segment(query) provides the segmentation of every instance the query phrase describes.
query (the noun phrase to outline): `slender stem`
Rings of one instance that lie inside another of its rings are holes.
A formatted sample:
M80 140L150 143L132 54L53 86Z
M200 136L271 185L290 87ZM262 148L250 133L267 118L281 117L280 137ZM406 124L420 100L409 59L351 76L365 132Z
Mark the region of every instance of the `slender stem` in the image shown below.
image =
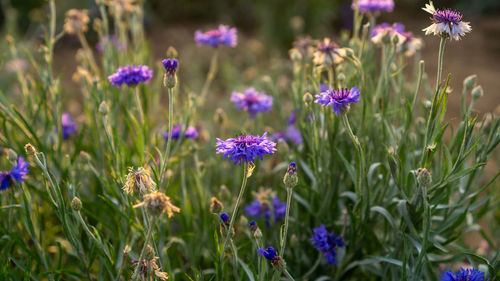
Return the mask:
M139 261L138 266L135 268L134 273L131 280L133 281L137 279L139 271L139 269L142 263L140 262L143 260L146 249L152 236L155 223L155 221L154 217L152 217L149 222L149 225L143 247L140 254L138 261Z
M172 139L173 117L173 90L172 88L168 88L169 102L169 114L168 127L169 127L167 143L166 147L165 154L162 165L161 164L160 179L159 181L160 185L159 187L163 186L164 181L166 177L165 172L167 167L168 161L170 154L170 150Z
M248 164L249 163L245 163L244 166L244 171L242 183L235 207L232 214L228 231L226 236L221 255L221 264L222 264L224 256L225 250L232 234L232 231L234 223L238 210L241 200L244 194L247 182Z
M291 275L287 270L288 269L284 269L283 273L284 273L287 278L292 281L294 281L294 279Z
M213 80L214 79L218 69L218 53L219 53L218 49L217 49L212 56L210 65L205 82L204 83L202 89L200 93L200 104L202 105L205 101L206 96L208 92L208 90Z
M446 39L445 37L441 37L440 45L439 46L438 65L436 81L436 91L438 91L440 82L441 81L442 67L444 51L445 47Z
M142 106L142 102L141 102L139 90L138 85L137 87L136 85L135 90L136 101L139 113L139 120L141 125L144 126L144 114Z
M287 202L286 209L285 222L284 226L283 235L281 238L281 247L279 255L283 257L285 250L286 242L287 238L287 234L289 223L289 215L291 204L292 195L293 191L293 188L287 188Z

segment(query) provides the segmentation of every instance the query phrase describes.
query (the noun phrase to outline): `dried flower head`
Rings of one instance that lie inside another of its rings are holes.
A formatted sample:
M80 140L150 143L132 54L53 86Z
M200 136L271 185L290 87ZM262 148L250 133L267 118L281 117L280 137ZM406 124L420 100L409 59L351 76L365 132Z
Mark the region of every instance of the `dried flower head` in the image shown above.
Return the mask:
M168 280L168 275L166 272L162 272L160 268L157 263L158 257L155 257L151 259L150 260L146 259L141 260L143 261L134 260L132 261L134 268L139 267L138 272L139 276L138 274L140 280L151 280L157 278L161 280Z
M162 193L154 190L154 192L144 195L144 199L143 202L149 212L155 216L157 216L165 212L166 212L169 218L173 217L174 213L179 213L181 209L172 204L169 197Z
M64 26L65 33L66 32L70 34L74 34L78 32L83 32L87 31L87 24L89 23L88 10L82 10L72 9L68 11L67 10Z
M433 23L431 25L424 29L426 35L431 34L447 37L449 37L453 40L460 40L467 33L471 31L471 26L470 28L469 22L462 21L462 13L448 9L441 10L435 8L431 0L428 5L427 3L422 9L432 15L431 19Z
M211 213L212 213L216 214L221 212L223 209L223 205L216 197L212 197L211 200L211 204L210 209Z
M151 172L147 169L140 167L136 170L130 166L128 175L126 176L126 180L125 184L123 188L127 194L132 194L137 191L140 195L144 195L147 193L154 191L156 188L156 184L151 177Z

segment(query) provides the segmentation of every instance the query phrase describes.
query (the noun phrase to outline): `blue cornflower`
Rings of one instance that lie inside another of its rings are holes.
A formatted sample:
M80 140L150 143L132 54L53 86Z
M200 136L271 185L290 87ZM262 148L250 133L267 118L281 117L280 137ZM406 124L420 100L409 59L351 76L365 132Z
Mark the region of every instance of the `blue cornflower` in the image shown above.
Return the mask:
M72 120L71 116L67 113L63 113L62 116L61 126L62 128L62 136L64 140L67 140L71 135L75 133L77 129L76 127L76 123Z
M350 103L355 103L359 101L360 95L359 88L356 86L350 89L347 88L335 90L330 86L328 90L324 92L322 92L318 95L315 95L316 99L315 103L321 104L325 107L328 106L332 106L332 110L338 115L346 111Z
M296 127L292 125L293 126L288 126L286 130L283 132L278 132L273 134L272 137L275 141L282 140L289 144L292 143L298 146L303 143L303 139L300 130Z
M109 82L114 86L119 87L123 84L127 84L127 86L135 86L142 82L144 83L151 79L153 74L153 71L149 69L147 65L130 65L123 67L119 67L116 72L108 77Z
M462 38L467 33L471 31L471 26L470 28L469 22L462 21L462 14L457 11L455 11L448 9L441 10L434 7L434 6L431 0L428 5L426 3L424 10L432 15L432 24L428 27L424 29L426 35L431 34L448 37L448 35L451 39L458 40Z
M455 273L452 271L443 271L443 275L438 276L441 278L440 281L485 281L484 275L486 275L484 273L479 271L475 269L467 269L461 268L460 270Z
M163 58L162 63L166 71L166 74L170 76L174 76L178 67L179 63L178 63L177 59L173 59L167 58L169 59L164 59Z
M247 88L244 93L240 93L235 91L232 93L231 100L235 105L238 110L243 110L249 112L251 118L254 118L258 112L268 112L272 109L273 99L271 96L267 96L264 92L259 92L252 88Z
M390 12L394 9L394 1L392 0L353 0L352 7L353 11L356 7L356 1L360 12L362 13L371 12L381 11Z
M10 171L4 171L0 172L0 190L4 190L10 187L10 185L14 182L24 182L24 180L29 172L28 168L29 164L25 161L23 157L18 157L17 162Z
M198 137L198 132L196 128L192 126L188 126L184 134L184 138L189 139L194 139ZM172 139L178 139L180 138L181 130L181 125L174 125L172 128ZM166 140L168 140L169 134L168 130L167 132L164 133L163 136Z
M270 246L265 249L261 248L257 249L259 255L263 256L268 260L272 261L277 257L279 257L276 250L271 246Z
M271 202L268 201L267 198L260 198L257 194L258 199L253 201L245 207L245 211L248 216L255 218L262 218L266 221L266 225L270 226L270 221L273 217L274 219L273 223L279 219L283 218L286 213L286 203L281 201L277 196L272 197ZM270 212L272 208L273 213Z
M222 213L221 215L220 213L220 218L223 223L229 223L230 218L228 214L226 213Z
M336 248L345 246L341 236L337 236L333 233L328 232L323 224L321 224L320 227L313 229L313 235L310 239L314 247L322 252L327 261L329 265L337 264L336 255Z
M297 111L295 110L293 111L292 111L287 121L287 125L294 125L296 123L297 119Z
M195 31L195 40L198 44L203 45L209 45L215 48L220 45L224 45L234 47L237 45L237 28L230 28L229 26L220 24L218 29L210 30L204 33L199 30Z
M262 135L263 136L243 135L236 138L231 138L224 140L217 138L216 149L216 154L223 154L223 159L229 158L229 162L234 161L235 165L239 163L240 167L242 162L249 163L254 163L255 159L259 157L262 161L264 155L272 155L276 150L276 143L268 139L267 138L267 132Z

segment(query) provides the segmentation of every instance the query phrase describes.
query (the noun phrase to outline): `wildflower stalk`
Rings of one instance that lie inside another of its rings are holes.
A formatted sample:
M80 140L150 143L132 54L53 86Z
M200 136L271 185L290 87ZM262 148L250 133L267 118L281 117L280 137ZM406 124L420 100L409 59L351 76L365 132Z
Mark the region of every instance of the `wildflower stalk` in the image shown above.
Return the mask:
M232 214L231 217L229 228L223 245L223 249L221 255L221 264L222 264L224 257L225 250L232 234L231 231L233 228L234 223L238 210L238 209L246 187L249 169L248 165L249 165L246 161L244 164L244 170L242 183L238 197Z
M166 147L165 154L162 165L161 164L160 179L159 181L160 185L158 186L163 186L164 180L166 179L166 175L165 174L170 154L170 150L172 138L173 122L173 88L168 88L169 104L169 116L168 127L169 127L167 143Z
M446 37L442 36L441 37L439 48L438 63L438 65L436 81L436 91L438 91L440 82L441 80L442 67L444 52L446 40Z
M219 54L218 48L213 55L211 59L209 70L207 74L207 76L200 93L200 104L203 105L205 101L205 99L211 84L214 79L216 74L217 74L218 68L218 52Z
M139 121L142 127L144 127L144 114L142 106L141 98L140 97L140 93L137 85L135 88L135 91L136 101L139 113Z
M284 274L289 280L294 281L294 279L288 271L289 270L285 269L283 271Z
M286 211L284 227L282 234L281 240L280 251L279 255L282 256L284 255L287 237L287 233L289 224L289 215L293 190L293 188L289 187L287 187L287 200Z
M139 272L140 265L144 257L146 250L147 247L152 237L153 231L155 224L155 218L153 215L149 221L148 228L146 236L142 250L138 259L139 263L137 267L135 269L131 279L133 281L137 280Z
M80 222L84 230L87 234L101 250L106 256L110 261L112 260L110 255L102 242L98 240L92 232L91 232L81 214L80 211L75 211L77 218Z

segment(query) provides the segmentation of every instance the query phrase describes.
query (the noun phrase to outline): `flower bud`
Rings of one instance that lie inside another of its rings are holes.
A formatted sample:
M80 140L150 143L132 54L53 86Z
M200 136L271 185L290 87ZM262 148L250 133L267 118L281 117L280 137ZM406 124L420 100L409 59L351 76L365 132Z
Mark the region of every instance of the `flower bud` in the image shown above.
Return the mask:
M478 77L474 74L465 78L463 82L463 85L466 91L468 91L475 87L476 83L476 78Z
M166 52L166 55L167 57L176 58L178 57L178 53L176 49L173 46L169 46Z
M302 60L302 55L298 49L294 48L293 48L289 50L290 59L295 62Z
M291 162L288 167L287 171L284 176L283 181L287 189L295 187L298 183L297 171L296 164L295 162Z
M483 90L483 88L479 85L473 88L471 93L472 97L476 99L482 97L484 93Z
M217 108L214 115L214 122L220 125L221 125L225 122L226 118L226 115L223 109L221 108Z
M420 186L428 187L432 185L432 177L430 172L425 168L420 168L418 169L417 170L417 181Z
M8 155L7 155L10 162L16 162L18 158L18 157L17 153L13 150L12 149L8 149Z
M147 260L152 260L156 255L153 247L152 247L148 244L146 247L144 257Z
M223 205L217 198L213 197L211 199L211 204L210 209L211 213L217 214L221 212L223 209Z
M311 93L310 92L306 92L303 97L303 102L307 105L305 106L310 106L313 100L313 97Z
M77 212L81 210L82 206L82 202L81 201L78 197L74 197L72 201L71 202L71 207L74 211L78 211Z
M104 101L102 101L99 107L99 113L103 115L107 115L108 111L108 107L106 102Z
M33 155L37 153L35 152L37 152L35 147L29 143L27 144L26 144L24 148L25 148L26 153L29 154Z

